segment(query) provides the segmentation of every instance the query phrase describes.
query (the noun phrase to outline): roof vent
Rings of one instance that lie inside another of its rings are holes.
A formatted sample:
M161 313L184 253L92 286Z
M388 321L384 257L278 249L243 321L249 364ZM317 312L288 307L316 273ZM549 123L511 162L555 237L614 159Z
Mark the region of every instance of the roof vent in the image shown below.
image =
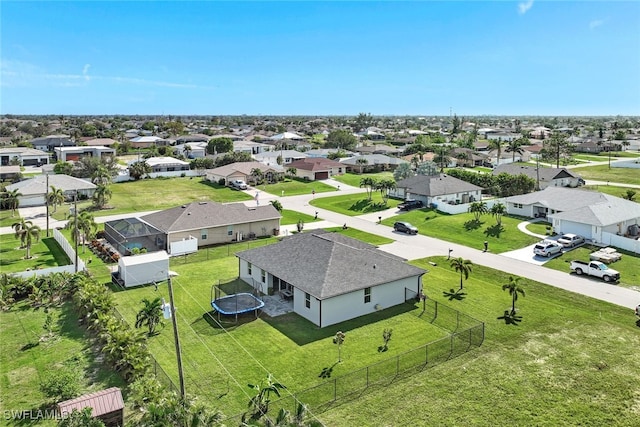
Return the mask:
M200 205L205 205L208 203L204 201L200 201L199 204Z
M184 208L188 207L185 205L180 206L183 208Z

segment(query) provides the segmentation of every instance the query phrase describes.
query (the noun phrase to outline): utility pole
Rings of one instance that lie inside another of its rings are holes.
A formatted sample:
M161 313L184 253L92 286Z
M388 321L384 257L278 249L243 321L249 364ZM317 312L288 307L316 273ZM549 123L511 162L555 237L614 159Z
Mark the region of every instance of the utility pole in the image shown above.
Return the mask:
M79 238L78 234L78 216L77 205L78 191L79 190L75 189L74 198L74 228L73 233L74 231L75 251L75 273L79 272L78 271L78 242Z
M49 192L49 176L48 172L45 173L46 179L46 191L45 195L46 215L46 236L49 237L49 196L48 198Z
M179 377L180 391L180 395L183 403L186 401L186 397L184 381L184 376L182 364L181 354L181 350L178 332L176 314L176 310L174 302L174 297L172 285L171 277L168 272L168 287L171 309L171 315L174 334L174 340L176 352L178 371Z
M539 159L540 153L538 153L538 154L536 157L536 191L538 191L540 190L540 186L539 167Z

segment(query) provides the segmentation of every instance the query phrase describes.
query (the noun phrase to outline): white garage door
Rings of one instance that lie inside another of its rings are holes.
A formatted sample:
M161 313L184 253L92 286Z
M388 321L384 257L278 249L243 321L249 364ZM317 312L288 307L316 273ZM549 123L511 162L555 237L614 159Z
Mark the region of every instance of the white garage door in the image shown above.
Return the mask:
M588 239L593 239L592 232L592 225L578 223L567 221L562 221L561 230L563 234L570 233L579 235L584 237Z

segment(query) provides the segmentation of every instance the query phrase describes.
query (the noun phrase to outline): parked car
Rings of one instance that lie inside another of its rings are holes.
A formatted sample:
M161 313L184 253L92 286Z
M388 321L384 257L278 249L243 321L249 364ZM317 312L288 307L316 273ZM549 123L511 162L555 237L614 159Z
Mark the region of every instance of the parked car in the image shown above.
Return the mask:
M585 243L585 238L581 236L573 234L564 234L556 241L560 244L565 247L574 247L579 245Z
M557 242L544 240L534 246L533 252L536 255L547 257L550 257L556 254L561 254L562 252L563 246L556 243Z
M248 187L246 183L243 180L237 179L231 182L232 187L241 190L246 190Z
M422 201L412 199L408 199L398 205L398 209L406 211L414 209L422 208L424 205Z
M418 234L418 230L417 227L416 227L411 224L407 222L401 222L399 221L394 223L394 230L396 231L414 235Z
M583 261L575 260L570 263L570 270L578 275L585 274L601 278L606 282L618 281L620 278L620 272L610 268L602 262L596 261L585 262Z

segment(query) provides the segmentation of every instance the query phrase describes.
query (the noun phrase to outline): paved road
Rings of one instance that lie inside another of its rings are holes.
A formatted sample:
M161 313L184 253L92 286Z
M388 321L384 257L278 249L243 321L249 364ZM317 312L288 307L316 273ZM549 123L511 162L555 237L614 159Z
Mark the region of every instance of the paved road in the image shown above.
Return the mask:
M284 208L299 211L313 216L317 212L322 221L305 224L305 229L322 228L347 224L347 226L393 239L393 243L381 246L380 249L409 260L422 258L430 256L445 255L452 249L452 256L470 259L473 263L486 266L531 279L569 291L588 296L632 309L640 303L640 292L584 277L580 277L563 272L542 267L533 263L493 253L471 248L422 235L411 236L396 232L390 227L378 224L378 217L387 218L398 214L397 209L389 209L385 211L353 217L315 207L309 204L312 199L336 196L335 192L279 197L260 190L258 200L261 204L278 199ZM44 208L29 208L28 211L20 209L21 216L32 219L37 224L46 220L42 214ZM330 180L324 182L336 187L340 186L340 191L345 193L358 193L366 191ZM96 222L105 222L117 218L130 217L131 214L97 217ZM286 234L295 230L295 225L281 227L281 233ZM10 227L4 227L0 233L13 233ZM248 189L247 193L255 196L256 189ZM141 216L150 212L139 212L134 216ZM256 201L248 201L246 205L254 205ZM56 222L57 227L64 222Z

